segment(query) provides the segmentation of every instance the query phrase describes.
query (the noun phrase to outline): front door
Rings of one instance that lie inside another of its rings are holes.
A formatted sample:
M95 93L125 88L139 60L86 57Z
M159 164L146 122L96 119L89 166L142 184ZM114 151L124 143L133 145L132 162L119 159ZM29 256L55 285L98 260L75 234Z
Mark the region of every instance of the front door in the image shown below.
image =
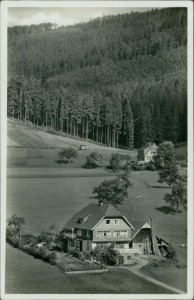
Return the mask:
M80 250L82 253L82 243L84 242L80 241Z
M76 241L76 250L80 251L80 241Z

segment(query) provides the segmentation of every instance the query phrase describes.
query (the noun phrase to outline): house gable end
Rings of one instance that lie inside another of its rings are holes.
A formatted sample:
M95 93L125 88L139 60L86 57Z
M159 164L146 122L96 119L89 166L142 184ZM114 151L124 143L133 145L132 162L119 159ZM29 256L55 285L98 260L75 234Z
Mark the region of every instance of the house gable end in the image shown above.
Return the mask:
M117 217L103 217L92 229L92 230L101 229L134 229L133 227L128 221L125 217L121 216ZM110 223L105 222L107 221L110 221ZM115 220L116 222L118 224L115 224ZM116 221L117 219L118 221L118 222Z

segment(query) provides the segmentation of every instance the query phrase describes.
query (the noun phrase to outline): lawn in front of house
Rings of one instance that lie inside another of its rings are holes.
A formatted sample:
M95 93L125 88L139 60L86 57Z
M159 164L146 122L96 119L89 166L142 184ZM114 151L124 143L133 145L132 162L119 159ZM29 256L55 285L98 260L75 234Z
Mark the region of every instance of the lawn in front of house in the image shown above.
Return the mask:
M126 270L120 269L115 269L104 273L92 274L65 274L56 267L44 262L39 259L35 259L31 256L19 250L7 245L6 250L6 281L5 292L11 294L115 294L169 294L173 293L165 289L140 278Z

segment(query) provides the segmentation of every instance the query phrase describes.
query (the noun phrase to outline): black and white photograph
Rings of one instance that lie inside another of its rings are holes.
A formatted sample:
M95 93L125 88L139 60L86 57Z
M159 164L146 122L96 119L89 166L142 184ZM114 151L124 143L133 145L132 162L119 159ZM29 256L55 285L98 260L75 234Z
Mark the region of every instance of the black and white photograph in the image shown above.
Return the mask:
M193 299L193 146L192 43L193 2L187 1L2 1L1 42L2 47L1 68L2 73L1 82L1 140L2 144L1 195L2 234L1 255L1 299L188 299Z

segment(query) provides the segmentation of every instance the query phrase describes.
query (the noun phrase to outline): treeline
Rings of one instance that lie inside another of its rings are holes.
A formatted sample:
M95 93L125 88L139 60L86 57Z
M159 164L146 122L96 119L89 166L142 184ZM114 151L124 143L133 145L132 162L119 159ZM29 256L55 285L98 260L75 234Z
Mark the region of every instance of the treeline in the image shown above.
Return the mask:
M164 140L170 140L175 143L185 141L187 137L187 59L186 54L187 36L186 32L187 24L186 8L170 8L141 13L136 13L98 18L87 23L82 23L72 26L57 28L51 24L12 27L8 29L9 72L8 89L8 115L22 120L29 121L41 126L51 127L56 130L72 135L94 140L115 147L124 146L128 148L139 147L150 141L160 142Z

